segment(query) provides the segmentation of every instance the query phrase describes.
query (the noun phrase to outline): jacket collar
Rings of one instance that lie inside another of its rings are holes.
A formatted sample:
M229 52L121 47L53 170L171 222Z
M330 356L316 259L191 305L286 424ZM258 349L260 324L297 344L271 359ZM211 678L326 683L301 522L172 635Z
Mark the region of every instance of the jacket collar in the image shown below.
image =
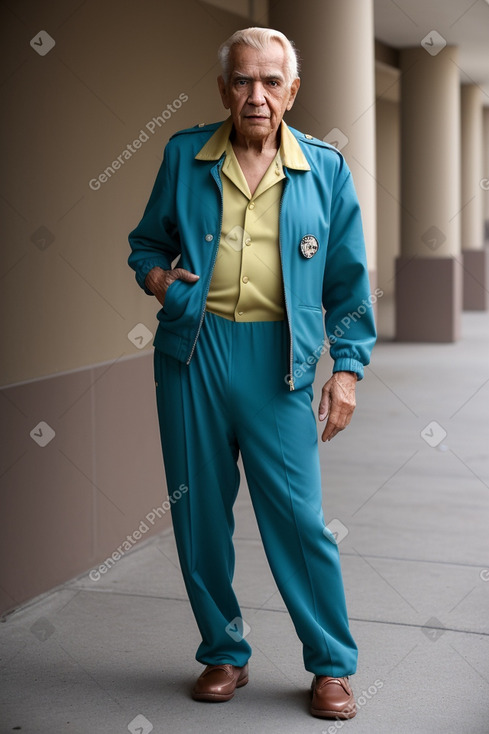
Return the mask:
M281 135L280 153L283 165L289 168L306 171L310 169L309 164L298 142L282 119L280 131ZM227 142L231 133L233 125L231 117L228 117L213 134L195 157L196 159L209 161L214 160L219 160L225 151Z

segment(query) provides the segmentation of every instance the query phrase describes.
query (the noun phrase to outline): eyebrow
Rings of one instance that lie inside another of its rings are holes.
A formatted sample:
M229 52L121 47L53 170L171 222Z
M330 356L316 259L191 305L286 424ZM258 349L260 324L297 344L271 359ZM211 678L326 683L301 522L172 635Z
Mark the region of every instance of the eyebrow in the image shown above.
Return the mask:
M284 81L285 77L280 73L273 73L258 77L262 80L268 81L277 80ZM240 79L248 81L251 81L255 78L253 77L236 71L232 73L231 77L233 80Z

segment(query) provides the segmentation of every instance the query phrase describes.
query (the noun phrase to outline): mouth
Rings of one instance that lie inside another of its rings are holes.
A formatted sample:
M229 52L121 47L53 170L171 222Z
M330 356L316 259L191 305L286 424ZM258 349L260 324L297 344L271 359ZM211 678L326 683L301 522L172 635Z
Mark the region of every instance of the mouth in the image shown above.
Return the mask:
M265 115L247 115L246 114L245 119L253 120L257 120L261 121L263 120L267 120L271 119L267 116Z

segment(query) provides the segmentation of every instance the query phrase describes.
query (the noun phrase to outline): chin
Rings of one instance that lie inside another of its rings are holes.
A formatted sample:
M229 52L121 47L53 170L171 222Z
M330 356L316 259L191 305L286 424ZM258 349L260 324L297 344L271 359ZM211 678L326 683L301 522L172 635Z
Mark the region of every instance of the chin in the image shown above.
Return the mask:
M268 120L259 121L255 120L252 121L246 120L242 126L242 130L248 134L257 134L262 135L271 133L272 128Z

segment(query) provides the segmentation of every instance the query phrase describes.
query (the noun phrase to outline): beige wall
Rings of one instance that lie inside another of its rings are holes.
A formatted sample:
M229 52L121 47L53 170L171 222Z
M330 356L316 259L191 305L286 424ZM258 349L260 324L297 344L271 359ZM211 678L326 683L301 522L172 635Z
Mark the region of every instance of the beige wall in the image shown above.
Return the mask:
M209 4L243 16L247 17L258 25L267 25L268 13L268 0L208 0Z
M138 353L126 335L140 321L154 332L156 301L141 294L126 263L128 252L127 234L138 222L149 195L168 137L177 129L226 117L216 92L216 50L219 44L246 21L209 5L188 0L172 3L148 0L143 5L133 0L122 3L111 0L74 6L60 0L49 2L24 1L14 13L3 10L3 43L7 64L3 75L1 136L4 185L0 204L3 223L0 304L3 345L0 367L0 384L9 384ZM150 138L96 191L88 185L139 136L142 129ZM145 126L183 94L189 99L151 134ZM54 38L55 47L42 57L28 43L43 29Z
M0 203L3 226L0 299L2 337L1 385L11 385L0 390L0 497L0 611L10 609L76 575L97 567L126 542L125 550L170 525L167 496L176 490L166 486L159 442L153 384L151 342L140 352L126 335L140 321L154 332L156 304L139 289L126 263L129 250L127 236L141 216L161 160L164 143L176 129L225 118L216 90L216 47L246 21L214 7L189 0L168 3L157 0L71 4L63 0L36 3L32 0L17 4L15 13L0 7L6 64L3 77L1 138L4 181ZM138 135L142 128L182 94L189 97L134 153L97 191L88 186ZM28 43L44 29L55 39L55 46L42 57ZM145 519L158 506L165 510L153 523ZM92 582L103 586L105 575Z

